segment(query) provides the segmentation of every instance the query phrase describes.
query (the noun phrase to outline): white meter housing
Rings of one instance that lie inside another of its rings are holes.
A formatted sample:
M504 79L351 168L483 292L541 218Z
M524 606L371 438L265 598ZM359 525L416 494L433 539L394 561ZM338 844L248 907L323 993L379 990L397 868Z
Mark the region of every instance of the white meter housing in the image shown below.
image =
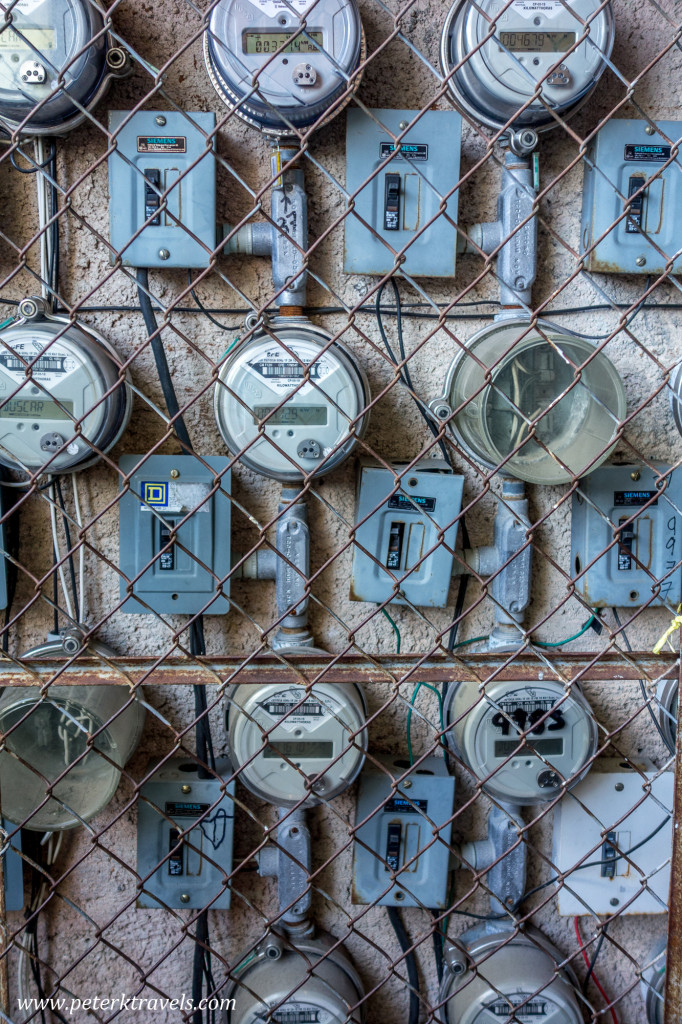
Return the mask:
M249 340L237 345L222 365L214 396L214 409L218 427L227 447L248 468L260 474L286 482L294 482L306 476L330 472L348 457L366 429L370 413L365 411L370 399L369 387L365 376L349 351L303 317L276 318L269 330L258 330Z
M320 1024L363 1024L365 1017L363 985L352 962L333 937L318 931L314 937L298 939L294 945L274 934L269 935L262 944L244 958L245 968L237 971L237 978L228 993L228 998L234 999L235 1005L223 1018L224 1024L262 1024L265 1020L290 1024L313 1022Z
M448 86L452 101L466 114L494 130L526 127L541 131L552 127L575 112L591 94L607 65L614 44L614 19L610 2L605 4L600 0L541 0L455 0L446 20L441 41L441 64L444 75L451 75Z
M135 750L141 736L145 717L144 705L136 698L132 700L128 687L113 685L86 685L66 686L51 685L43 696L37 687L6 688L0 699L0 728L6 745L0 755L0 783L3 815L15 824L40 832L73 828L92 819L109 803L117 789L122 768ZM52 786L50 799L45 800L47 785Z
M20 318L0 331L0 464L34 473L44 468L49 473L71 472L90 464L113 447L125 430L132 408L132 393L120 358L106 340L89 326L42 312L40 300L26 299L19 304Z
M96 105L108 88L112 77L127 73L129 57L120 47L112 47L109 34L104 31L104 13L93 0L19 0L12 7L11 21L0 32L0 124L26 135L64 134L85 119L87 110Z
M303 801L314 803L336 797L352 783L362 768L367 747L366 704L360 685L319 682L311 686L272 684L239 684L228 694L229 706L226 714L230 754L233 767L243 785L260 798L277 806L291 806Z
M444 1024L491 1024L495 1021L540 1021L544 1024L583 1024L583 1016L578 1003L576 978L570 968L558 968L567 958L532 926L521 932L500 929L489 925L476 928L464 934L457 945L447 945L444 954L444 971L440 994L443 1004Z
M319 121L323 124L345 107L359 83L361 75L349 81L365 52L364 34L355 0L293 0L288 4L275 0L220 0L213 10L204 37L204 55L209 76L222 101L247 123L266 133L280 137L293 136Z
M458 443L477 461L491 470L504 463L503 473L526 482L550 485L569 482L576 476L588 475L606 460L617 440L618 430L626 412L626 398L623 384L612 362L588 340L565 334L550 324L539 320L536 330L524 318L501 318L476 333L458 353L449 369L442 397L429 404L438 419L448 421Z
M553 800L563 788L571 788L587 773L598 746L598 730L589 705L575 684L567 695L560 682L548 680L535 683L524 683L501 681L486 685L485 694L481 695L475 683L454 683L447 690L444 709L449 742L456 754L483 784L486 792L500 801L524 806Z

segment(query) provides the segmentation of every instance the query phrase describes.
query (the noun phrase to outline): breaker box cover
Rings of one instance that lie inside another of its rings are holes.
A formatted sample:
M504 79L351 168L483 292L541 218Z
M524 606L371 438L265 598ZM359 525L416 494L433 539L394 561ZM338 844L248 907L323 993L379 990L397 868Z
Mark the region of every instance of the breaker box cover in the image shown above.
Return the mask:
M398 759L379 759L384 767L366 767L360 777L356 817L357 825L353 870L353 903L438 908L447 907L448 879L450 864L451 821L454 811L455 780L448 772L442 757L434 756L423 759L396 788L394 780L405 775L409 762ZM397 876L395 883L391 884L391 873Z
M163 905L175 909L200 909L210 904L211 909L228 909L232 893L223 880L232 872L234 823L234 780L226 785L217 778L200 779L198 763L173 758L162 766L141 789L138 805L137 849L137 872L143 884L137 901L138 907L157 908ZM216 774L230 777L231 770L227 761L216 764Z
M661 274L674 256L673 273L682 272L679 253L682 246L682 163L677 153L677 143L682 135L682 122L664 121L657 124L657 131L647 135L648 122L643 120L612 119L600 129L584 157L584 171L581 252L585 253L594 245L586 260L587 270L608 273ZM627 201L631 203L629 216L623 217Z
M670 882L672 847L674 772L657 772L650 763L643 762L630 769L619 759L598 760L590 774L556 805L554 812L554 844L553 863L558 872L568 872L564 881L558 888L559 913L565 916L603 914L666 914ZM662 824L649 841L644 840Z
M671 468L666 464L652 463L652 468L646 465L616 465L601 467L597 472L582 480L572 499L571 562L577 590L591 607L637 607L644 604L666 605L675 610L682 599L682 473L679 469L662 477L667 486L660 488L660 478Z
M124 266L200 268L207 267L216 245L216 168L214 148L215 114L203 112L157 111L141 111L133 115L128 111L110 111L109 126L117 149L109 156L110 238L114 251L111 255L112 264L120 253Z
M224 457L166 456L127 455L120 459L119 468L129 478L130 486L119 499L119 531L120 593L123 612L136 613L222 614L229 610L230 533L231 505L228 495L230 484L229 458ZM129 581L133 581L132 590L139 601L128 595ZM213 493L218 476L221 484Z
M407 276L454 277L457 237L458 191L453 191L459 180L462 119L456 111L426 111L397 144L395 140L418 115L419 111L375 109L369 115L360 109L349 109L347 117L346 155L346 189L352 208L345 220L344 269L346 273L382 275L394 268L397 254L408 245L402 269Z
M369 461L359 463L356 509L356 530L350 595L352 600L382 603L388 599L397 604L438 607L446 607L453 569L454 551L463 491L463 477L453 473L444 460L425 459L409 470L407 464L395 463L390 470Z

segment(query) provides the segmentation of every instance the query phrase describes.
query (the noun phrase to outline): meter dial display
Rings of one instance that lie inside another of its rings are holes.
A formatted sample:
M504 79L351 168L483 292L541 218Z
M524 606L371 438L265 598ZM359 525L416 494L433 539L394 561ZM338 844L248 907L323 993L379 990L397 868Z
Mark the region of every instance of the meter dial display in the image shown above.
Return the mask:
M448 88L455 105L476 120L497 131L510 123L516 129L528 127L538 131L552 127L575 111L588 98L607 65L614 44L614 18L610 3L604 5L601 0L543 0L542 4L527 0L455 0L446 20L441 41L441 63L444 75L448 75L461 63L450 79ZM541 89L539 98L533 98L539 85Z
M0 32L0 118L12 129L21 124L21 133L35 135L65 132L85 118L80 107L92 107L101 97L108 82L108 36L104 31L103 15L97 5L90 0L19 0L12 8L12 22ZM126 56L117 49L123 62Z
M371 400L365 376L348 351L337 343L330 344L330 335L302 319L296 326L273 325L273 334L258 331L249 341L236 347L222 366L215 392L214 407L218 428L229 450L240 457L242 464L258 473L284 481L296 481L307 475L329 472L346 459L365 432L369 414L361 412Z
M459 683L449 688L444 713L447 724L452 725L447 737L456 754L484 784L485 791L500 801L521 805L535 804L554 799L565 783L569 789L584 776L597 749L598 737L597 728L588 703L575 685L567 697L560 683L548 681L539 683L498 682L486 687L485 695L477 699L478 690L475 684Z
M19 319L0 332L0 464L34 473L44 466L48 473L70 472L92 462L99 456L94 447L105 453L117 442L128 421L132 406L132 392L126 383L121 383L121 361L109 344L89 327L62 317L48 315L35 319Z
M576 978L570 969L556 970L566 957L535 929L530 926L525 932L501 931L486 935L483 928L473 929L461 937L467 957L460 946L448 945L444 953L445 967L440 997L444 1004L445 1024L496 1024L511 1019L520 1024L582 1024L583 1017L578 1004Z
M228 739L233 765L241 782L259 797L277 806L291 806L306 798L311 803L336 797L354 781L364 762L367 741L365 700L360 686L318 683L308 690L302 685L283 686L279 684L241 684L231 693L227 715Z
M262 1024L266 1020L279 1024L363 1024L365 1017L362 983L352 962L334 938L318 930L314 937L300 940L294 945L286 944L274 935L266 939L253 953L244 958L248 965L238 976L228 995L236 1004L227 1014L227 1024Z
M443 398L430 404L437 416L446 420L453 410L461 409L449 423L457 440L475 459L491 470L504 462L504 474L532 483L559 484L590 473L605 461L616 443L617 431L626 412L626 398L623 384L613 364L587 340L561 333L559 329L539 321L539 330L529 329L527 321L516 318L495 323L478 332L450 365ZM491 383L486 387L486 377L490 372Z
M364 34L355 0L293 0L287 4L272 0L220 0L212 13L204 38L205 63L211 80L221 99L249 124L269 134L283 137L304 130L329 111L329 119L343 109L359 84L360 76L348 83L365 52Z

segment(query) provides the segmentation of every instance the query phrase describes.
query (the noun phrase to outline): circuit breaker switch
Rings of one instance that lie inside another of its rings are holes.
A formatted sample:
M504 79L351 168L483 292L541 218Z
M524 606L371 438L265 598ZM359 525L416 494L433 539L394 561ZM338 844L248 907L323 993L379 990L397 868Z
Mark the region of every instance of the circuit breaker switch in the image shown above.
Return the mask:
M384 230L389 231L399 231L401 184L401 178L399 174L389 173L385 177L384 218Z
M386 561L386 568L393 570L400 569L402 564L402 554L405 522L393 522L390 527L388 543L388 549Z
M183 853L183 844L180 843L180 831L174 828L169 828L169 847L168 874L172 876L180 876L184 874Z
M615 831L607 832L602 846L601 867L601 876L605 878L615 878L616 872L616 859L617 857L616 844L617 839Z
M642 230L645 192L640 190L645 184L646 178L642 175L633 175L629 177L628 194L630 209L626 222L626 233L637 233ZM639 195L634 195L639 192Z
M160 170L157 168L148 168L144 170L144 176L145 204L144 209L146 221L153 217L148 226L160 226L161 221L159 212L160 202L161 180Z
M398 870L400 863L400 852L402 829L401 823L392 823L388 825L386 842L385 863L386 861L385 871L394 873Z

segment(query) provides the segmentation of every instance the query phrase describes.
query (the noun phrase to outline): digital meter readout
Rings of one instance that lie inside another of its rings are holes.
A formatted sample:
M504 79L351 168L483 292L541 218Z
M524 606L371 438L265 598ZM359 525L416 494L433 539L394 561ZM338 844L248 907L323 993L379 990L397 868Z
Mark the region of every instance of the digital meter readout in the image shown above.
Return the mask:
M64 400L59 405L55 401L15 398L7 401L0 408L0 418L27 419L47 419L52 420L56 419L65 420L73 418L74 406L73 401Z
M40 50L55 49L55 30L48 27L22 27L20 31L11 28L7 28L0 33L0 49L18 49L23 48L29 50L33 47Z
M334 744L330 741L287 741L277 740L267 745L263 753L264 758L278 758L285 757L290 760L299 759L317 759L321 758L330 759L334 756Z
M284 47L280 52L284 54L301 53L318 53L323 45L323 32L313 30L307 30L298 34L286 31L276 32L258 32L248 31L243 34L243 52L247 54L272 54Z
M575 44L577 36L575 32L541 32L505 31L498 34L501 45L512 52L553 52L560 53L565 52Z
M327 408L322 406L295 406L289 405L279 408L272 406L254 406L253 410L254 422L256 423L267 418L267 424L272 425L292 424L305 425L326 425L328 421Z

